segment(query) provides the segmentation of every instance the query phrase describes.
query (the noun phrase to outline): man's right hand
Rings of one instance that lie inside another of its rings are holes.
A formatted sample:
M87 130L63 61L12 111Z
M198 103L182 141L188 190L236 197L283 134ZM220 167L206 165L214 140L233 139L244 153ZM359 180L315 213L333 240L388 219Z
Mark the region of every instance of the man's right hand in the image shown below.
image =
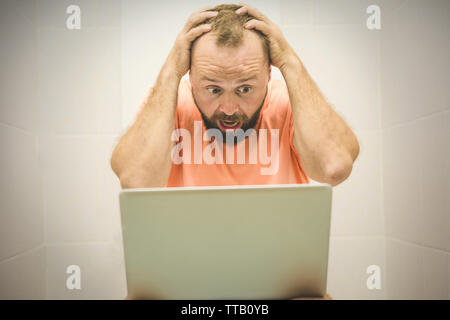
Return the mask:
M191 47L192 43L195 39L211 30L211 24L205 24L204 21L217 15L218 11L206 11L214 8L209 6L208 6L190 15L190 16L184 27L177 37L174 45L169 54L167 62L170 64L172 69L180 79L190 70L190 61Z

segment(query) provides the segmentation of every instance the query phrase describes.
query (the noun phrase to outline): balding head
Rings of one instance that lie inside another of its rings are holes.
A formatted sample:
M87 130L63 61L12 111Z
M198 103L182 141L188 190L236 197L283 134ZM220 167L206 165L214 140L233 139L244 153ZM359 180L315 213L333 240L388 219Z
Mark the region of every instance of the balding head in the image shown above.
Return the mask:
M209 11L216 11L219 13L214 17L206 20L204 23L211 24L211 31L206 35L213 36L213 40L216 46L220 48L236 48L242 45L247 38L245 33L250 33L258 38L260 46L265 57L267 66L270 66L269 42L266 36L259 31L254 29L250 30L246 29L244 26L246 22L255 18L246 13L240 15L234 12L242 6L231 4L224 4L216 6ZM196 43L205 36L201 36L192 43L191 58L191 66L192 64L192 60L196 50Z

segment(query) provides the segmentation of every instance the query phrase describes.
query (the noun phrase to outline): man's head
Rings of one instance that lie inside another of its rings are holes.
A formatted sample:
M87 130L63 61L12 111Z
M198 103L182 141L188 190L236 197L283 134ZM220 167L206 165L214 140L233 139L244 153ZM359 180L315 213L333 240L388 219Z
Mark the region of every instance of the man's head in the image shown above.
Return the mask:
M268 40L263 34L256 30L245 29L244 24L254 18L247 14L239 15L234 12L241 6L235 5L218 5L211 11L218 11L218 15L206 21L212 25L211 31L196 39L192 45L191 52L191 67L189 73L193 97L207 128L217 128L224 132L228 128L235 129L240 128L246 130L255 126L267 92L267 85L270 78L270 57Z

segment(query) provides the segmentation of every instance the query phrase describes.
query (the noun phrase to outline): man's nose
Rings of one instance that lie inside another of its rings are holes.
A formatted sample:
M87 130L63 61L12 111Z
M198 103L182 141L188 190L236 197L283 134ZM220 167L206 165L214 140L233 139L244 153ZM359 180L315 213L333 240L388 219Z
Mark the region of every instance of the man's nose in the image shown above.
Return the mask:
M238 103L236 100L231 97L227 96L228 97L224 97L220 104L219 110L227 115L232 115L236 113L239 110Z

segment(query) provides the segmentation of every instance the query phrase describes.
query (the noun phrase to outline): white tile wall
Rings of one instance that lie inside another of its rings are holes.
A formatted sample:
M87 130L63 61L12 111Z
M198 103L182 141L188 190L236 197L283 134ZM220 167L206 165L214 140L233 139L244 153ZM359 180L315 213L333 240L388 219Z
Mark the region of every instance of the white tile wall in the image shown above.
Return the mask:
M41 125L41 138L40 157L44 180L45 220L48 275L46 281L48 298L67 299L124 298L124 277L118 197L120 185L110 167L110 156L121 129L121 1L94 0L77 2L81 9L81 30L67 30L65 24L67 17L66 8L74 2L68 1L43 0L37 3L37 15L39 19L39 57L38 61ZM79 264L82 268L82 291L68 291L65 287L65 268L70 264Z
M46 226L46 238L48 243L91 241L109 241L117 237L120 220L118 202L119 182L110 169L109 160L113 147L118 137L82 136L77 137L57 136L45 136L42 140L41 152L42 162L45 178Z
M394 239L388 236L386 239L386 248L387 286L387 299L425 299L424 278L424 264L422 251L422 247L411 243L400 240Z
M401 239L388 241L387 250L387 265L389 276L388 281L389 287L388 298L432 298L441 299L446 296L448 286L445 257L449 250L449 219L448 183L449 179L448 160L449 153L448 146L448 126L445 122L445 116L446 112L437 114L402 125L398 125L384 130L383 149L385 215L386 223L386 236Z
M444 127L447 128L445 132L446 136L450 135L450 111L446 111L448 112L445 112L444 120L445 118ZM447 214L447 218L446 223L447 227L446 231L447 237L447 251L450 252L450 214ZM446 167L445 174L447 177L450 173L450 166L448 162L447 161ZM450 197L446 197L446 204L447 212L449 211L448 208L450 208ZM445 191L447 195L450 194L450 184L447 183L446 186ZM447 156L448 159L448 154L450 154L450 151L448 151ZM447 151L449 147L447 144ZM450 291L450 287L449 285L449 289Z
M89 29L73 30L41 28L39 46L39 69L40 99L42 122L42 129L43 133L64 134L118 134L120 130L120 99L121 95L120 82L120 29Z
M420 160L421 178L419 186L420 190L420 218L419 222L423 236L423 244L435 248L450 251L448 226L447 223L450 212L449 203L447 199L449 197L448 188L450 179L449 160L450 153L449 134L450 127L445 124L445 119L443 113L438 113L418 121L419 126L419 136L417 142L420 151L417 156Z
M398 9L406 0L317 0L281 0L281 14L282 20L289 25L306 24L319 24L323 25L336 24L348 24L365 25L368 15L365 11L369 5L378 5L381 10L382 24L385 15L390 15Z
M314 23L314 0L293 1L295 0L280 0L280 12L281 24L285 26L291 26L310 25Z
M316 58L315 37L315 33L314 25L308 24L301 25L297 25L289 24L291 22L289 18L284 19L282 15L282 22L287 24L281 24L280 27L284 36L290 45L295 51L298 56L302 61L309 73L312 67L313 68L317 61ZM281 73L280 71L280 79L284 79Z
M447 253L447 271L448 269L447 278L447 282L448 286L447 284L448 295L448 299L450 299L450 253Z
M0 262L0 299L46 299L46 286L45 282L46 276L46 250L44 245L40 245L26 252Z
M386 228L386 235L391 236L416 243L423 243L423 238L421 228L420 197L421 174L420 161L420 150L418 145L420 128L418 123L411 123L383 130L383 165L384 197Z
M0 170L1 178L0 191L0 260L14 255L42 244L43 240L43 210L41 174L38 163L37 148L37 140L34 135L23 130L0 123L0 147L2 151Z
M448 299L449 267L449 252L422 246L401 240L387 237L386 252L387 276L387 299Z
M352 172L348 179L343 183L333 188L332 221L331 236L384 236L384 221L382 213L381 200L381 169L380 156L381 144L380 133L376 132L371 133L367 132L354 132L358 138L360 147L360 153L356 161L353 166Z
M37 102L38 98L37 79L37 34L36 30L37 24L34 13L35 11L35 5L34 1L21 0L19 1L9 0L7 1L2 1L0 5L1 16L0 23L0 70L2 70L0 74L0 121L7 123L31 132L35 132L39 127L38 118L39 112Z
M448 30L450 18L450 2L445 0L438 0L431 2L421 1L406 1L394 14L385 17L383 21L381 43L381 59L383 114L382 125L385 127L411 120L449 108L450 92L448 88L448 78L450 47L447 34L444 30Z
M449 1L439 1L427 2L411 0L390 4L389 14L384 15L380 44L382 97L383 156L385 213L387 242L388 290L388 298L425 298L444 299L448 298L448 253L450 249L449 170L449 105L448 76L450 46L443 31L449 29L450 5Z
M119 139L119 136L105 136L101 137L98 137L98 151L100 152L99 161L97 191L98 211L106 213L106 220L101 223L105 228L110 229L109 233L112 241L116 244L122 246L122 235L120 214L119 201L119 193L121 189L120 183L117 177L112 170L110 166L110 161L112 152Z
M37 26L35 1L1 1L0 6L0 67L2 71L0 77L0 148L1 152L0 169L0 299L42 299L46 297L45 274L44 219L43 210L42 176L39 166L37 133L40 126L39 119L37 75Z
M328 276L328 292L333 299L381 299L385 298L386 276L384 249L385 243L384 237L365 237L332 237L330 243L329 265ZM380 267L381 273L381 288L369 290L367 287L367 279L371 275L367 273L367 266L376 265Z
M341 0L337 1L333 0L315 0L315 6L314 10L315 16L315 23L320 24L354 24L365 25L367 17L366 9L369 5L378 3L378 1L362 0Z
M49 244L47 248L48 286L48 299L122 299L126 297L126 285L123 252L122 247L108 243L87 243L85 244L69 244L59 245ZM67 269L71 265L76 265L80 267L81 277L81 288L69 290L66 286L66 280L71 275L66 273Z
M81 29L92 28L120 28L121 0L79 0L75 2L70 0L38 0L37 11L41 27L65 29L66 27L66 21L69 16L66 12L67 7L74 4L78 5L81 10Z
M383 20L386 16L390 16L396 13L399 8L409 0L378 0L373 2L380 5L382 16L382 23L383 25Z
M448 264L447 266L448 253L444 251L423 247L422 249L424 265L424 299L448 299Z
M288 26L282 28L286 38L304 64L311 76L334 109L347 123L353 130L377 130L379 126L379 108L378 87L379 74L378 68L378 33L374 33L359 25L323 25L292 27Z

